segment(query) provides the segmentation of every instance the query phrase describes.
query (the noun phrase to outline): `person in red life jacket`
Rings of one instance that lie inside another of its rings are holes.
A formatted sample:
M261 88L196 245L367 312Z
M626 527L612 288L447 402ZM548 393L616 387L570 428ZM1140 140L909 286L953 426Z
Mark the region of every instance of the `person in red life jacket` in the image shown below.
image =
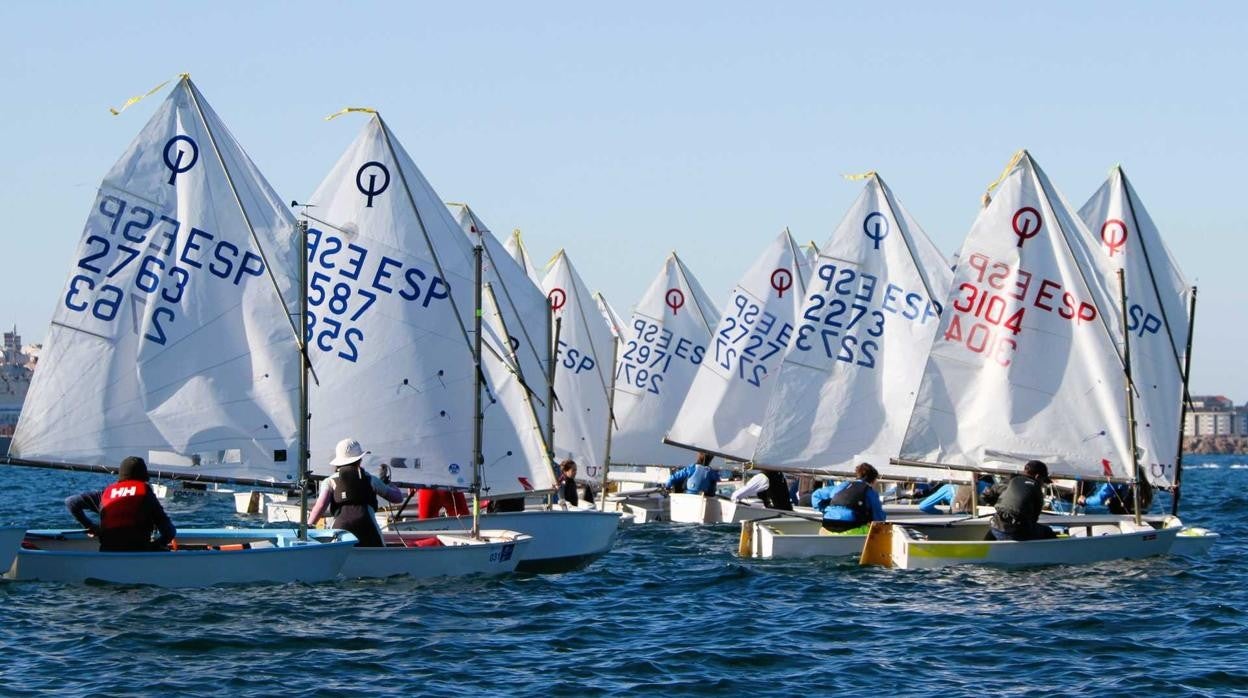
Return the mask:
M335 474L323 480L317 502L309 515L309 525L315 525L326 512L334 516L334 527L348 531L358 537L357 547L383 547L382 537L375 515L379 495L392 503L401 503L404 497L401 489L388 485L376 476L368 473L362 467L363 456L367 453L355 439L348 438L339 442L336 447L335 458L329 462L336 468Z
M71 514L81 525L98 538L100 551L124 552L163 550L176 536L176 530L148 483L149 477L145 460L132 456L124 459L120 465L118 481L99 491L84 492L68 498L65 503ZM97 525L86 514L87 509L98 513L100 521ZM152 535L154 530L159 534L153 542Z

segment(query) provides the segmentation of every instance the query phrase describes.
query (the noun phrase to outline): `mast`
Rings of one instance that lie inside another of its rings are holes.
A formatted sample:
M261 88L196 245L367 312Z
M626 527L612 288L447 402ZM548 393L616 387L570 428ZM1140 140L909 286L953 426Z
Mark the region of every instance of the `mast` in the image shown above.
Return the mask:
M1133 480L1133 503L1135 523L1140 526L1142 518L1140 508L1140 485L1141 481L1136 439L1136 426L1134 392L1131 363L1129 332L1127 328L1127 302L1125 272L1121 267L1117 272L1120 292L1120 303L1122 316L1123 362L1124 368L1130 457Z
M602 467L601 486L599 495L601 511L605 511L612 435L614 424L614 404L619 338L618 334L613 332L611 385L608 393L607 424L605 451Z
M298 479L300 496L299 540L307 540L308 521L309 425L308 391L310 362L306 346L307 328L307 280L308 274L307 221L305 217L297 222L298 240L300 247L299 282L299 336L301 340L298 344L300 359L299 404Z
M1183 386L1179 425L1179 436L1176 457L1171 513L1174 517L1178 515L1179 503L1181 491L1181 477L1183 453L1183 439L1188 405L1190 401L1188 390L1191 360L1197 292L1197 287L1192 286L1189 304L1189 321L1183 371Z
M472 511L472 538L478 538L480 534L480 501L482 457L483 417L481 400L482 378L482 257L483 247L479 239L474 245L473 250L475 270L474 301L474 316L473 353L475 368L473 386L473 470L472 493L473 498Z

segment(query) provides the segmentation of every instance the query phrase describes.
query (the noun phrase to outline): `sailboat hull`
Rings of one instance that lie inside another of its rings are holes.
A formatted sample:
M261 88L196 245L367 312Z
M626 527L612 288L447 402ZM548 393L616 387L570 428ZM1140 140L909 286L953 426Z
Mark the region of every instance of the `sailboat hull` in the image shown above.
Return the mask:
M455 533L423 532L388 533L383 537L387 547L377 548L353 547L342 568L341 575L346 578L380 578L396 576L406 576L414 578L430 578L479 574L494 575L514 572L533 540L531 536L503 530L483 530L477 539ZM437 542L425 547L431 541Z
M146 584L164 587L204 587L222 584L318 582L335 579L355 545L356 538L347 532L335 531L318 541L298 541L296 531L276 529L200 529L178 531L179 550L167 552L99 552L95 540L82 531L41 530L28 532L20 550L5 576L10 579L82 583L90 580L130 584ZM249 549L206 550L204 546L239 546L249 544Z
M873 527L871 536L891 525L891 565L903 569L926 569L966 564L1006 567L1027 567L1093 563L1113 560L1136 559L1168 554L1181 528L1177 527L1156 529L1146 523L1137 525L1130 521L1100 523L1096 521L1068 522L1067 536L1048 540L1006 541L988 540L988 522L979 518L938 527L909 524L878 524ZM873 547L868 539L863 550Z
M760 504L752 505L720 497L706 497L699 494L673 493L670 497L670 521L678 523L711 524L734 524L758 519L782 516L788 512L764 507Z
M824 557L858 556L862 550L867 535L835 535L822 532L821 520L789 516L778 516L771 518L742 521L742 544L738 552L743 556L765 559L798 559ZM913 515L918 510L911 510L909 520L936 523L945 523L957 519L964 519L964 515ZM903 513L902 520L907 520Z
M482 514L480 518L481 527L513 531L529 535L533 539L516 569L520 572L533 573L558 573L582 569L611 550L615 541L620 523L619 513L579 510L550 510ZM398 531L463 531L471 523L468 517L458 518L441 517L397 522L389 528Z
M24 528L10 527L0 528L0 569L8 569L12 564L14 559L17 554L26 532Z

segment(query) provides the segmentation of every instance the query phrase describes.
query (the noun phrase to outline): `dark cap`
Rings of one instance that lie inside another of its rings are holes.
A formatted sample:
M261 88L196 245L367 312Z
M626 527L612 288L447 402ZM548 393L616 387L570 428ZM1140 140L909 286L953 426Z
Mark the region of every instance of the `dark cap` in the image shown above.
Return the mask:
M1042 483L1049 481L1047 465L1043 462L1036 460L1031 460L1024 465L1023 472L1026 475L1033 478Z
M149 477L147 466L144 460L139 457L131 456L126 458L121 462L119 470L119 480L136 480L147 481Z

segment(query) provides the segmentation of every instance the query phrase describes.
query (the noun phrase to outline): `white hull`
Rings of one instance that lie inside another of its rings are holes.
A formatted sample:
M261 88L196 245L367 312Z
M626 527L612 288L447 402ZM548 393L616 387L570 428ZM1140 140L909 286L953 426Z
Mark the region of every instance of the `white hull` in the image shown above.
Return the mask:
M12 564L19 550L22 541L26 532L24 528L8 527L0 528L0 569L8 569Z
M669 496L669 520L676 523L711 524L732 524L759 519L780 516L791 513L783 510L768 509L755 499L753 503L737 502L721 497L706 497L699 494L674 493ZM804 509L809 513L815 515L813 509Z
M499 529L527 534L533 539L516 569L523 572L554 572L581 569L611 550L618 532L621 517L615 512L607 512L572 510L550 510L482 514L480 520L482 528ZM429 519L396 522L390 529L405 531L463 531L472 525L470 517L456 518L441 517Z
M293 498L295 515L293 519L282 519L281 522L298 522L299 506L298 501L284 492L266 492L257 490L233 492L236 513L247 515L262 515L267 517L269 504L289 504Z
M1029 567L1050 565L1085 564L1114 560L1142 558L1168 554L1180 527L1158 529L1146 524L1137 525L1130 521L1103 522L1090 521L1088 517L1076 517L1083 521L1067 520L1069 537L1021 542L988 540L988 521L982 519L961 521L950 526L935 527L884 523L874 525L863 550L862 562L885 562L901 569L926 569L965 564L974 564L1004 567ZM1054 524L1056 520L1044 518L1043 523Z
M356 547L352 549L340 572L344 578L382 578L402 575L420 579L453 576L506 574L514 571L534 539L530 536L502 530L482 530L480 539L474 539L466 535L432 532L386 533L384 538L387 548ZM426 547L414 546L417 540L437 539L442 545Z
M323 541L298 541L296 531L275 529L205 529L179 531L177 539L182 549L169 552L99 552L97 541L81 531L29 531L27 541L39 549L21 549L6 576L11 579L80 583L89 580L168 587L205 587L219 584L317 582L335 579L355 545L355 536L339 530L336 541L326 534ZM244 543L258 546L245 550L196 550L189 547L208 545L237 545Z
M822 521L811 518L802 518L790 516L777 517L743 522L739 555L765 559L799 559L821 557L859 556L867 535L834 535L822 532ZM918 516L901 517L902 521L937 523L963 519L965 515L932 515L922 514Z
M635 524L640 524L666 521L670 520L670 503L667 497L651 493L647 494L629 495L625 492L617 495L612 495L608 497L606 506L608 511L631 515Z

